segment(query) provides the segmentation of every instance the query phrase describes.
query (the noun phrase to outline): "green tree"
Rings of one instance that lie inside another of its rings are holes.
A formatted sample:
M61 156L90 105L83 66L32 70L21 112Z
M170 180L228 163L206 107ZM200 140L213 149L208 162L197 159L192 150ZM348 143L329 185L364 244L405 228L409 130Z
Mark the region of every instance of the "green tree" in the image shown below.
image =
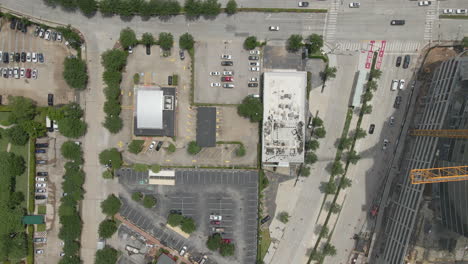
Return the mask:
M323 38L321 35L315 34L313 34L309 36L308 40L310 44L309 45L311 54L312 53L316 53L320 51L320 50L323 46Z
M122 165L123 164L122 157L121 153L115 148L111 148L103 151L99 154L99 160L102 165L109 165L113 169L119 169Z
M62 111L63 115L64 118L68 118L79 119L83 116L83 111L79 105L80 104L74 103L69 103L71 104L64 105L60 110Z
M142 36L142 40L141 42L145 45L153 45L154 43L154 38L152 34L150 33L144 33Z
M306 177L310 176L310 168L305 166L303 166L300 173L300 176Z
M61 153L63 157L70 160L74 160L79 161L82 159L83 155L82 151L81 146L72 141L66 141L68 142L64 142L61 147Z
M79 33L70 26L72 25L67 25L67 27L57 27L56 30L62 34L64 39L67 40L74 49L79 49L82 43L83 42Z
M340 187L343 189L348 188L346 187L350 187L352 186L352 182L351 179L347 178L342 178L340 183Z
M100 237L106 239L112 237L112 236L117 230L117 225L115 221L111 220L108 219L101 222L98 229L98 233Z
M336 67L329 67L327 64L324 71L320 73L322 77L323 82L325 82L330 79L336 77L336 73L337 71Z
M225 10L226 13L232 15L230 14L235 14L237 11L237 4L235 0L229 0L227 3Z
M188 33L185 33L179 37L179 46L182 50L183 49L189 50L193 48L194 44L194 40L193 36Z
M9 186L10 183L2 182L2 177L4 180L11 180L11 178L10 177L15 176L21 175L24 172L25 168L25 163L23 157L15 154L3 151L0 151L0 171L2 176L0 179L0 185L8 187L8 191L12 191L11 190ZM5 177L7 176L11 176L9 177Z
M240 105L238 105L237 110L238 114L243 117L249 118L251 122L258 122L262 120L263 110L263 105L259 98L255 98L251 96L246 96L248 97L245 97Z
M291 52L296 52L302 47L303 43L302 44L303 38L302 36L297 34L294 34L290 36L287 41L287 50Z
M365 103L366 102L370 101L373 97L372 91L368 90L362 95L362 98Z
M103 249L97 250L95 257L95 264L115 264L117 261L118 255L118 251L111 247L107 246Z
M372 105L365 103L364 105L363 103L362 110L364 114L368 114L372 113Z
M139 202L142 200L143 196L144 195L140 192L134 192L132 195L132 200Z
M115 71L119 71L126 65L127 59L128 54L125 52L121 50L117 49L111 49L113 50L108 50L102 54L102 65L107 69L105 70Z
M366 86L367 86L368 89L372 91L376 91L378 87L377 82L373 80L371 81L369 81Z
M353 142L353 139L348 137L343 137L345 138L341 138L340 141L338 148L339 150L348 149L350 148Z
M201 1L199 0L185 0L184 7L184 11L185 11L187 16L193 17L198 16L203 13L203 5Z
M165 149L170 153L174 153L176 150L176 146L174 144L170 143L170 145Z
M134 31L128 27L126 28L121 30L119 39L120 43L124 49L128 48L130 46L135 46L138 42L136 35Z
M278 215L278 220L285 224L289 221L289 217L290 217L288 213L284 211L282 213L281 211Z
M167 223L171 226L175 227L180 225L183 220L183 216L179 214L174 214L172 213L168 215Z
M103 126L110 132L114 134L118 133L123 127L123 120L118 116L106 116Z
M463 47L468 47L468 37L464 37L462 40L462 43Z
M102 212L108 216L112 216L118 213L122 205L122 203L119 198L114 195L115 194L110 194L105 200L101 202L101 206Z
M321 127L314 129L314 133L317 138L324 138L326 134L326 131L324 127Z
M47 131L47 129L44 124L45 123L35 121L33 120L26 120L28 121L24 121L20 124L22 128L25 132L29 134L29 136L34 138L41 137L45 135Z
M87 128L87 126L85 122L79 119L69 118L62 118L64 119L58 120L58 127L61 134L66 137L71 138L78 138L86 134Z
M132 165L132 169L135 171L139 172L143 172L148 171L148 165L139 163L135 163Z
M351 150L353 151L348 152L347 157L347 159L350 163L355 164L357 163L360 158L360 157L355 150Z
M376 79L380 79L381 75L382 75L382 71L379 69L371 69L370 74L370 78L368 79L372 80Z
M28 143L29 137L28 133L20 126L16 125L12 127L4 130L4 134L12 144L22 146Z
M324 238L327 238L329 234L329 228L326 226L322 226L320 230L319 235Z
M120 102L116 100L112 99L108 100L104 103L104 112L109 116L119 116L121 109Z
M72 88L79 90L83 90L87 87L88 77L86 63L82 60L78 58L70 58L66 57L64 61L64 66L63 77L67 84Z
M28 243L26 237L26 233L22 232L20 233L15 234L15 236L9 239L8 239L7 243L9 244L8 253L8 257L11 259L21 259L25 257L26 257L27 253Z
M122 73L118 71L110 70L106 70L103 74L103 78L104 82L108 85L118 85L121 83L122 77Z
M306 153L305 162L307 164L314 164L318 159L316 154L312 152L311 152L307 154Z
M259 44L257 41L257 38L254 36L250 36L246 38L243 45L244 49L248 50L252 50L256 48Z
M234 244L228 243L221 243L219 251L222 256L233 256L234 254L235 248Z
M218 250L220 248L221 242L222 240L221 235L216 233L211 236L209 236L207 241L206 245L209 250L214 251Z
M216 0L205 0L202 4L203 15L212 16L217 16L221 11L221 4Z
M336 249L332 244L328 243L324 246L323 250L323 254L326 255L331 256L335 256L336 254Z
M60 221L62 225L59 231L58 237L62 240L67 241L71 241L79 239L81 235L82 225L82 223L80 217L76 213L72 215L60 217Z
M195 141L190 141L192 142L189 142L187 150L189 154L194 155L198 154L201 150L202 148L199 146L198 145Z
M145 195L144 199L143 200L143 206L146 208L151 208L155 206L157 202L155 197L151 195Z
M66 243L64 243L63 250L63 251L65 254L65 256L71 256L75 255L79 252L80 248L80 244L76 241L66 241Z
M314 127L318 127L323 126L323 121L322 119L318 117L314 117L312 120L312 126Z
M143 149L143 145L145 141L143 140L132 140L132 142L128 145L128 149L130 153L136 154L140 153Z
M245 156L246 152L246 150L243 144L242 144L236 149L235 153L237 157L241 157Z
M314 139L313 140L307 141L305 145L305 149L308 150L310 150L314 151L318 149L320 145L318 141Z
M361 128L357 128L354 133L354 135L356 138L357 139L365 138L367 134L365 130Z
M68 255L64 252L66 255L60 259L59 264L79 264L83 263L79 256L73 255Z
M329 202L327 206L329 211L334 214L336 214L340 212L341 208L341 206L339 204L335 203Z
M189 234L195 231L196 230L196 226L194 220L192 218L188 217L184 217L182 221L181 222L181 227L182 231Z
M336 183L332 180L331 180L325 184L324 187L324 192L327 194L335 194L337 190L337 188Z
M89 16L93 15L97 10L97 5L96 0L80 0L75 2L77 3L79 9L81 10L84 15Z
M8 117L8 121L11 123L20 123L23 121L31 120L35 117L36 113L36 107L34 103L31 99L20 96L10 96L9 95L8 100L10 104L11 111L9 116Z
M139 73L135 73L133 76L134 84L136 85L140 83L140 75Z
M109 170L105 170L102 174L102 177L105 179L113 179L114 177L114 176L113 172Z
M344 173L344 169L341 161L338 160L334 162L331 169L331 175L334 176L339 175Z
M173 41L173 37L171 33L161 32L159 35L158 43L160 47L164 50L169 50L172 48L174 40Z
M152 167L150 168L154 173L158 173L161 169L160 165L156 164L150 166Z

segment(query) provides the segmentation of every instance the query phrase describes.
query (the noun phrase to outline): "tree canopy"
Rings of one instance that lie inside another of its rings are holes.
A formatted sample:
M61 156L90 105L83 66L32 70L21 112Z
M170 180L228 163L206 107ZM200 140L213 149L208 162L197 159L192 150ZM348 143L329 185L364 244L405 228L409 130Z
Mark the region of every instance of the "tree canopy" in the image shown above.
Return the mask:
M160 47L164 50L169 50L172 48L174 40L173 41L173 37L171 33L161 32L159 35L158 43Z
M9 122L12 123L20 123L23 121L31 120L35 117L36 113L36 107L34 103L31 99L20 96L9 96L8 100L10 104L11 109L11 113L8 117Z
M117 260L118 255L118 251L113 248L109 246L107 246L103 249L101 249L96 252L95 259L95 264L115 264Z
M109 216L112 216L118 213L122 205L120 199L113 194L111 194L105 200L101 202L101 208L103 213Z
M237 111L239 115L250 119L251 122L258 122L262 120L263 110L263 105L259 98L255 98L251 96L246 96L248 97L245 97L240 105L238 105Z
M119 40L122 47L127 48L130 46L135 46L138 42L136 35L134 31L128 27L126 28L121 30Z
M189 142L188 146L187 151L189 154L194 155L198 154L201 150L202 148L199 146L198 145L195 141L190 141L192 142Z
M58 127L61 134L67 137L72 138L78 138L86 134L87 128L87 124L83 121L79 119L69 118L64 118L60 120L58 120Z
M179 46L182 50L183 49L189 50L193 48L194 44L194 39L192 35L188 33L183 33L179 38Z
M237 11L237 4L235 0L229 0L227 3L225 10L226 13L229 14L235 14Z
M303 43L302 44L303 38L302 36L297 34L294 34L290 36L287 41L287 47L288 51L292 52L296 52L297 51L302 47Z
M145 195L144 199L143 200L143 206L146 208L151 208L155 206L156 204L156 198L154 196L150 195Z
M102 165L109 165L113 169L119 169L122 165L123 164L122 157L121 153L115 148L111 148L103 151L99 154L99 160Z
M117 230L117 225L115 221L107 219L107 220L102 221L99 226L98 231L100 237L106 239L112 237L112 236Z
M74 160L78 161L81 160L83 155L81 147L79 145L72 141L66 141L68 142L64 142L61 147L61 153L63 157L70 160Z
M78 90L82 90L86 88L88 80L87 68L85 61L78 58L70 58L66 57L64 61L64 66L63 77L66 82L70 87Z
M119 117L121 116L108 116L110 115L106 116L103 126L109 130L109 132L113 133L114 134L118 133L123 127L123 120Z
M154 38L152 34L147 32L142 35L142 39L141 42L145 45L150 45L154 44Z
M107 51L102 54L102 63L106 70L115 71L119 71L125 66L127 62L127 58L128 54L125 52L121 50L117 49L113 49Z
M144 140L132 140L130 144L128 146L128 151L134 154L136 154L140 153L143 149Z
M207 248L213 251L219 249L220 245L222 240L221 235L216 233L209 237L206 244Z
M259 43L257 42L257 38L254 36L250 36L246 38L243 45L244 49L248 50L252 50L256 48L257 47Z
M97 10L97 4L96 0L78 0L76 2L78 6L78 7L82 12L84 14L87 16L90 16L94 14Z
M16 145L20 145L22 146L28 143L29 137L28 133L21 127L23 126L16 125L12 127L4 130L4 134L9 140L12 144Z
M222 256L230 256L234 255L235 248L234 244L230 243L221 243L219 251Z
M309 43L309 48L311 53L316 53L320 51L320 50L323 46L323 38L321 35L315 34L311 34L308 39Z

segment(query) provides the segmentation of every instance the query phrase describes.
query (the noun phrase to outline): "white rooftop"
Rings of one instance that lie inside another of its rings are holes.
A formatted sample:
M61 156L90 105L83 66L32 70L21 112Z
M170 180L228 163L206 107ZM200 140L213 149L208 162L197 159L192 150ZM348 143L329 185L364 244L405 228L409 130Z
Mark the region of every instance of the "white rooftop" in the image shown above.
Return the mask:
M161 90L139 88L137 91L137 129L163 129L163 91Z
M288 71L275 71L264 73L264 82L263 101L264 105L263 120L263 138L262 161L265 166L271 165L276 166L289 166L290 163L300 163L304 162L305 113L307 74L306 72Z

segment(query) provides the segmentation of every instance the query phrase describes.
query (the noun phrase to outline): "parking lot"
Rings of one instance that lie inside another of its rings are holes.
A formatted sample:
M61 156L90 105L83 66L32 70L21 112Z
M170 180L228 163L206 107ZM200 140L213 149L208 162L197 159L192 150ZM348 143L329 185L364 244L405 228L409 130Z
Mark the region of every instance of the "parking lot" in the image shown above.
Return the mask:
M243 42L238 40L220 40L211 42L197 42L195 48L195 103L201 103L224 104L239 104L247 95L254 94L259 94L260 88L260 75L262 71L262 56L261 51L257 50L258 54L250 54L250 52L243 49ZM225 61L232 62L233 66L222 66L221 63ZM233 88L223 88L224 84L234 84ZM231 81L222 81L224 77L232 77ZM258 87L248 87L249 83L256 83ZM231 59L223 59L221 55L228 55ZM252 68L258 68L258 71L252 71ZM256 78L256 81L251 81L252 78ZM226 72L232 72L232 76L230 73L224 74ZM257 56L259 59L252 59ZM249 61L249 56L252 56ZM258 63L258 65L252 65Z
M127 192L120 195L125 203L120 211L121 215L154 236L168 246L178 250L183 246L187 246L190 254L196 256L210 251L206 248L205 244L208 236L214 233L221 233L223 239L228 239L236 246L235 258L223 258L217 253L210 252L209 259L214 260L218 263L254 263L256 254L257 218L257 171L235 170L206 170L192 169L176 170L174 186L147 185L148 173L138 172L126 168L118 171L119 181L125 188ZM188 240L167 228L163 227L170 210L179 210L185 216L191 217L196 221L197 229ZM151 210L145 209L130 199L130 194L136 191L140 191L145 194L154 195L158 201L157 206ZM222 216L218 223L211 222L210 215ZM214 231L213 228L221 228L225 230Z
M2 58L0 61L1 74L0 79L0 94L5 98L9 95L18 96L26 94L40 105L47 105L47 96L50 92L55 95L55 100L56 104L66 103L72 100L74 95L72 89L69 89L62 76L64 58L72 53L65 45L64 42L49 40L34 36L35 25L30 25L25 33L15 29L10 29L10 22L3 18L0 34L0 50L2 53ZM8 64L6 61L6 56L8 56Z

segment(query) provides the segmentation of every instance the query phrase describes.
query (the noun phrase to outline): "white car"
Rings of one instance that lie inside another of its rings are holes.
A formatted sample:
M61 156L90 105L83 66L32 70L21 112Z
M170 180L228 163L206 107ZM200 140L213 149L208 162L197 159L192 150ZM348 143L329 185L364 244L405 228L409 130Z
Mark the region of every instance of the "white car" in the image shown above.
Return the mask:
M467 9L457 9L456 12L456 14L466 14L468 12Z
M14 78L19 79L20 77L20 72L19 67L14 67L13 73L14 77Z
M44 250L42 249L38 249L34 252L39 255L39 254L43 254L44 252Z
M33 79L37 79L38 75L38 70L37 69L33 69L32 73L32 77Z
M133 47L132 46L128 46L128 53L131 54L133 53Z
M249 62L249 65L252 66L260 66L260 63L258 62Z
M298 2L298 6L301 7L308 7L309 6L309 2Z
M221 59L226 59L231 60L232 58L232 56L227 54L222 54L221 57Z
M45 182L46 180L46 178L42 177L37 177L34 179L38 182Z
M218 71L214 72L210 72L210 75L215 76L216 76L220 75L220 72L216 72Z
M432 3L430 1L419 1L418 6L428 6Z
M59 255L61 257L65 256L65 253L64 252L60 252Z
M279 31L279 26L270 26L269 29L271 31Z
M152 141L150 145L149 146L149 150L151 150L155 147L156 143L156 141Z
M233 71L223 71L223 75L226 76L232 76L234 74Z
M42 27L39 32L39 37L41 38L45 37L44 36L45 31Z
M349 8L359 8L360 7L360 3L358 2L353 2L349 4Z
M256 72L260 71L260 68L259 67L250 67L250 71L258 71Z
M21 68L20 71L20 77L23 78L25 77L25 68Z
M220 215L210 215L210 220L217 220L221 221L222 220L222 216Z
M51 30L49 28L45 33L45 38L44 36L45 40L49 40L50 41L51 34Z
M32 62L37 63L37 55L34 51L32 54Z
M250 82L257 82L258 80L258 78L256 77L252 77L251 79L250 77Z
M222 85L219 83L211 83L210 86L213 87L219 87Z
M48 185L45 183L36 183L35 187L38 188L44 188Z
M62 42L62 35L59 31L57 34L57 41Z
M260 50L251 50L250 53L252 55L260 55Z
M29 51L26 56L26 60L27 62L31 62L32 61L31 58L31 54Z
M443 12L443 14L453 14L454 12L454 10L452 9L444 9Z
M402 79L399 81L399 86L397 87L401 90L404 89L405 81L406 80Z
M187 246L183 246L179 253L179 255L183 257L187 252Z
M383 145L382 149L385 150L386 150L387 146L388 147L389 142L386 138L385 140L384 138Z

